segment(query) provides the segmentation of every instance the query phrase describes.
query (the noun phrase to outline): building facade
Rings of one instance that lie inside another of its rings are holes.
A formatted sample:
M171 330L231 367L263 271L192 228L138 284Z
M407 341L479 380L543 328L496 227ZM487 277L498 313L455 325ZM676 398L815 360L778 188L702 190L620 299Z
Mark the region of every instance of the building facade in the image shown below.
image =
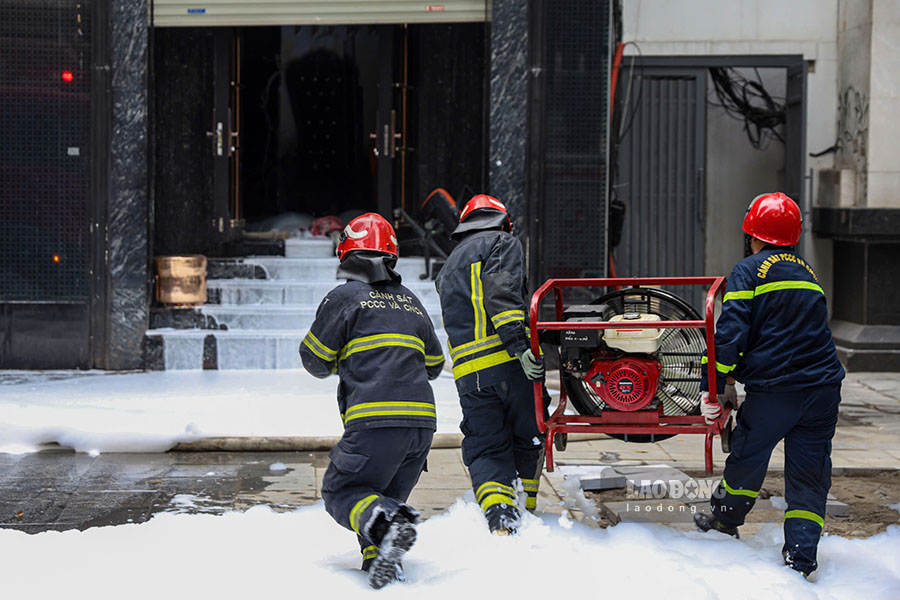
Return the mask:
M514 0L448 0L442 3L337 1L326 4L295 0L260 4L166 0L0 0L0 132L14 142L0 150L2 283L0 287L0 368L148 368L146 332L152 325L156 256L193 254L227 258L276 249L255 243L245 233L267 219L300 213L316 216L372 209L394 219L397 208L417 219L429 192L442 186L458 199L488 191L508 203L528 252L532 283L551 276L597 277L616 265L621 276L725 274L742 252L738 224L750 199L765 190L784 189L799 199L808 225L800 248L815 266L833 307L836 342L850 368L900 369L900 309L888 290L896 283L900 198L894 133L900 73L889 42L899 36L897 0L767 2ZM764 91L775 126L759 129L717 94L750 81Z

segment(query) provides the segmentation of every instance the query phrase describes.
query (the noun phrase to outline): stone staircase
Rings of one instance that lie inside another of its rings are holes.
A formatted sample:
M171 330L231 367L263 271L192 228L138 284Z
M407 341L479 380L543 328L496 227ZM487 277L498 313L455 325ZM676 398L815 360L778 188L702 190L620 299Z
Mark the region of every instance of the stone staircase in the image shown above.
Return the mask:
M301 367L297 349L312 324L318 305L326 293L342 282L335 277L338 264L331 241L322 239L292 239L285 242L285 256L262 256L239 259L211 259L208 270L207 303L200 307L183 309L155 308L151 311L151 327L145 335L145 362L151 370L208 369L293 369ZM446 336L442 330L439 300L432 280L419 279L425 271L424 258L400 258L397 269L403 275L403 284L419 297L436 327L442 347L446 348Z

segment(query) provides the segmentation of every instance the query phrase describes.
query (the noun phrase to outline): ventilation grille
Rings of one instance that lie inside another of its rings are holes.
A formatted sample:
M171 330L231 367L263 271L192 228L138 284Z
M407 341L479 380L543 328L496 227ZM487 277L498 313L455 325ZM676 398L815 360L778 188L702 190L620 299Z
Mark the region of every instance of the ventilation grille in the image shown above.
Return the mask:
M549 277L601 277L606 275L607 253L606 227L607 207L608 84L610 63L610 5L609 1L556 0L545 3L546 53L544 57L546 94L543 211L543 270L541 281Z
M82 302L89 298L89 246L88 223L90 107L90 4L89 0L17 2L3 0L0 9L0 177L0 302Z

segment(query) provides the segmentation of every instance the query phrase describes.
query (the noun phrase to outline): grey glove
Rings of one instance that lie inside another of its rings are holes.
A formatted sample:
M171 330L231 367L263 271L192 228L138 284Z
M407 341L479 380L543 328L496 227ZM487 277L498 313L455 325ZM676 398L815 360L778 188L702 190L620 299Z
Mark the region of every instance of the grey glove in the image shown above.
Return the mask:
M529 380L534 381L541 379L544 375L544 367L541 359L536 358L530 349L527 349L516 354L516 356L519 360L526 376Z
M701 392L701 398L700 411L707 424L711 424L721 416L722 412L722 405L717 402L714 403L709 401L709 392Z

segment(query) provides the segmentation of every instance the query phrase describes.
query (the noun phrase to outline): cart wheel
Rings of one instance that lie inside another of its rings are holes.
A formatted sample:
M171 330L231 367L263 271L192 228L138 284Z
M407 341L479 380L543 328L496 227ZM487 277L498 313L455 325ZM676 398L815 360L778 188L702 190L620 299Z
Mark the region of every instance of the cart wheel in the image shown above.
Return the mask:
M728 419L722 429L721 436L721 447L723 452L727 454L732 450L730 445L733 428L733 416L729 415Z
M568 438L566 433L556 433L554 436L554 446L557 451L562 452L566 450Z

